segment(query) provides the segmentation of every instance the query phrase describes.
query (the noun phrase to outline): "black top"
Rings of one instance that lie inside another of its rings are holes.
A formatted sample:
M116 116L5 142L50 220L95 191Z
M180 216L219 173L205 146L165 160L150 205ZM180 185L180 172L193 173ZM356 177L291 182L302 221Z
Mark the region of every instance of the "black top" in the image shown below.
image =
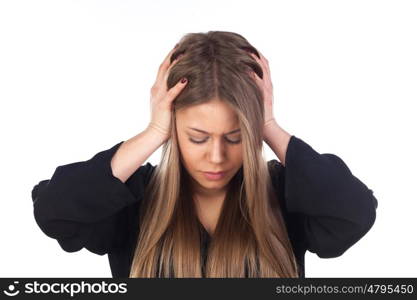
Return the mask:
M88 160L58 166L50 180L41 180L32 190L32 196L35 220L43 232L48 236L57 240L64 251L71 252L79 251L83 247L100 256L107 253L113 278L128 278L138 235L138 214L145 186L149 182L151 173L156 168L148 162L137 169L128 180L124 183L112 174L110 160L123 141L108 149L100 152ZM374 224L378 202L370 189L356 177L352 173L342 159L331 153L320 154L302 140L293 135L288 144L285 167L275 159L268 162L274 189L277 193L288 232L300 270L299 276L304 278L304 257L306 249L324 259L340 256L366 234ZM202 252L205 257L210 237L200 223L203 230L203 242Z

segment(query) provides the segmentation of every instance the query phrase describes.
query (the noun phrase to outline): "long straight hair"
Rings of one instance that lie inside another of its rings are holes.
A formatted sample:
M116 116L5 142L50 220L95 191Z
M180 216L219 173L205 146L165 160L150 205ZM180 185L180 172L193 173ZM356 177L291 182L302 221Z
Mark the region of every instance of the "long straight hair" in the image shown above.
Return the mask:
M210 31L206 33L189 33L184 36L170 58L171 62L182 53L181 58L172 68L167 79L167 88L171 88L183 77L187 77L188 81L187 85L173 102L171 137L163 144L160 164L156 166L145 192L145 196L140 210L139 233L130 271L130 277L298 277L298 268L276 193L273 190L267 163L263 151L263 136L264 114L263 93L249 74L252 70L263 79L262 67L247 52L255 53L259 57L258 51L242 36L236 33L221 31ZM190 176L184 168L179 148L175 118L177 110L210 101L215 98L226 102L238 115L242 138L243 165L228 184L226 195L217 224L207 251L207 260L205 266L201 252L201 230L191 193Z

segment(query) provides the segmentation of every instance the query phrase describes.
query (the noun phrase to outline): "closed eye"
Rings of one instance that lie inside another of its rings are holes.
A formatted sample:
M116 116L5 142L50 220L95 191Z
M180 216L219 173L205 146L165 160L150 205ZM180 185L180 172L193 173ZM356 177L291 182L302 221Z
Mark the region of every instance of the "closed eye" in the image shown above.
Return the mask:
M201 144L205 142L205 140L206 142L208 138L207 138L203 140L196 140L189 138L190 141L197 144ZM226 138L227 141L232 144L238 144L242 141L240 139L236 140L233 141Z

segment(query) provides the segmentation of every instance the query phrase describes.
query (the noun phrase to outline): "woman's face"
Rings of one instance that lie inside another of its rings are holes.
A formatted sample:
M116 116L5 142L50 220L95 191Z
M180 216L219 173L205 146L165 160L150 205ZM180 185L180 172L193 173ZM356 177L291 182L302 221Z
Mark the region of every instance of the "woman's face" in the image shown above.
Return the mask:
M235 112L225 103L217 99L214 99L209 102L182 109L176 112L176 120L177 134L181 158L185 168L192 178L197 191L207 195L216 195L225 191L225 187L242 165L242 144L238 118ZM224 176L218 179L208 178L203 172L220 172L225 171Z

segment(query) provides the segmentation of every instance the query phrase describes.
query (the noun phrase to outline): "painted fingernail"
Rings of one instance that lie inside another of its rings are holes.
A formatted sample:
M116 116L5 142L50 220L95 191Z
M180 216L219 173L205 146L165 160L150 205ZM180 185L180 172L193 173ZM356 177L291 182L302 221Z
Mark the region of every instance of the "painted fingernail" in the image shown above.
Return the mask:
M187 81L187 79L186 78L182 78L181 81L181 83L186 83Z

